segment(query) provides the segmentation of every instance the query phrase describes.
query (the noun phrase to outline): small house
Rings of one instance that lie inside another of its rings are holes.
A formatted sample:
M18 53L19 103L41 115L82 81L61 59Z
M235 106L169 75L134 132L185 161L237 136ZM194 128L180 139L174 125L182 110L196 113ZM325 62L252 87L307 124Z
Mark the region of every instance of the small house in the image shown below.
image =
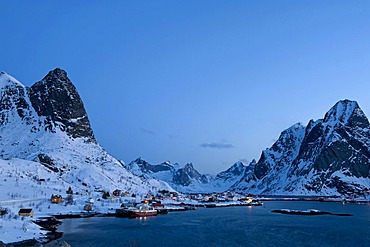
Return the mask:
M51 198L51 203L53 203L58 204L62 202L62 196L60 195L52 195Z
M164 208L164 205L160 202L156 201L152 203L152 206L156 208Z
M0 216L6 215L5 214L9 211L5 208L0 208Z
M121 196L121 190L117 189L113 191L113 195L116 196Z
M73 194L73 191L70 186L66 192L66 194Z
M89 212L92 211L92 205L91 204L87 204L84 206L84 210Z
M32 208L21 208L18 213L19 216L23 216L32 217L34 216L34 213Z

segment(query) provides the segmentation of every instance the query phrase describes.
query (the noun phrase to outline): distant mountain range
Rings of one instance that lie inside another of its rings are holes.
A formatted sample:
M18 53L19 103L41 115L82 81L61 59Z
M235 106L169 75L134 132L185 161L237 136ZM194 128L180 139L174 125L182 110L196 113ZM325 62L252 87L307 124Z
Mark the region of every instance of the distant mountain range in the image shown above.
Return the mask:
M326 113L324 118L316 121L311 120L307 126L298 123L283 131L277 141L269 148L263 151L258 162L253 160L247 167L239 161L227 170L214 176L200 174L190 163L181 168L176 164L164 163L157 165L151 165L139 158L125 167L136 175L147 178L153 178L165 181L178 191L187 192L216 192L228 190L257 194L278 195L310 195L314 196L325 195L362 195L370 192L370 123L356 101L342 100L337 103Z
M60 189L70 185L74 190L89 192L101 190L112 190L116 188L142 194L163 189L191 193L221 192L231 190L247 193L277 195L359 195L370 192L370 125L368 119L355 101L343 100L334 105L323 118L316 121L311 120L307 126L296 124L282 132L278 140L269 148L263 151L259 160L246 165L238 161L228 169L214 176L199 173L191 163L182 166L168 162L153 165L140 158L128 164L124 164L108 154L98 143L95 137L82 101L75 87L67 76L66 72L60 69L55 69L47 74L45 78L28 88L12 77L4 72L0 72L0 168L15 174L23 173L38 178L40 174L51 173L59 185L55 187ZM22 162L29 167L39 167L35 171L23 170ZM38 187L42 186L37 181L27 180L30 185Z
M242 178L245 172L246 166L242 162L238 162L228 169L214 176L207 174L201 174L195 169L191 163L186 164L184 167L180 167L177 163L173 164L166 162L155 165L150 164L146 161L140 158L124 166L135 175L148 179L156 179L164 181L171 185L175 189L180 192L189 193L196 193L203 192L201 193L214 192L222 192L227 190Z

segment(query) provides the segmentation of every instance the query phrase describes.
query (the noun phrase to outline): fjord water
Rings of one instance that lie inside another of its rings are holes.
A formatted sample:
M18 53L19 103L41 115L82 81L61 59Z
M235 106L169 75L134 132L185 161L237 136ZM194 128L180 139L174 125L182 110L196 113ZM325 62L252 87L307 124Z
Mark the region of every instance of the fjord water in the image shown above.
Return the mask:
M73 246L166 246L370 246L370 205L347 204L322 202L265 202L263 207L254 207L200 208L194 211L172 212L166 215L161 215L144 219L133 219L109 217L100 217L80 219L66 219L58 230L65 232L63 239ZM338 216L326 215L310 216L286 215L271 213L272 209L316 209L333 213L342 213L351 214L354 216Z

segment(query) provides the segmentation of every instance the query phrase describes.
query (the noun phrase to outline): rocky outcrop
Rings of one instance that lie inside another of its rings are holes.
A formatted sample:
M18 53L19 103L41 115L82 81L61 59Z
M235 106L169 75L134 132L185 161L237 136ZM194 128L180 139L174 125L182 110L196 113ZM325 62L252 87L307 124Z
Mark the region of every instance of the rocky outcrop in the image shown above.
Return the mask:
M40 81L31 86L29 90L29 95L33 107L39 116L45 116L45 128L53 132L54 126L58 126L63 131L65 131L74 138L83 137L87 138L88 141L94 142L96 141L86 112L82 101L75 87L67 76L67 73L63 70L58 68L51 71Z

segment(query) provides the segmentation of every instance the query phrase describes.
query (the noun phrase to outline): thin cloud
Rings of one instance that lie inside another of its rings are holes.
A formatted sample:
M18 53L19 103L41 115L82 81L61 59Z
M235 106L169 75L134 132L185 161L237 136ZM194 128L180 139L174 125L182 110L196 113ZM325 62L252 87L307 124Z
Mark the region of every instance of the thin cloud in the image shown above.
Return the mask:
M235 147L231 144L225 143L204 143L200 145L201 147L205 148L222 149L228 149L233 148Z
M142 132L146 134L152 135L156 134L156 132L152 130L141 127L140 129L141 131Z

